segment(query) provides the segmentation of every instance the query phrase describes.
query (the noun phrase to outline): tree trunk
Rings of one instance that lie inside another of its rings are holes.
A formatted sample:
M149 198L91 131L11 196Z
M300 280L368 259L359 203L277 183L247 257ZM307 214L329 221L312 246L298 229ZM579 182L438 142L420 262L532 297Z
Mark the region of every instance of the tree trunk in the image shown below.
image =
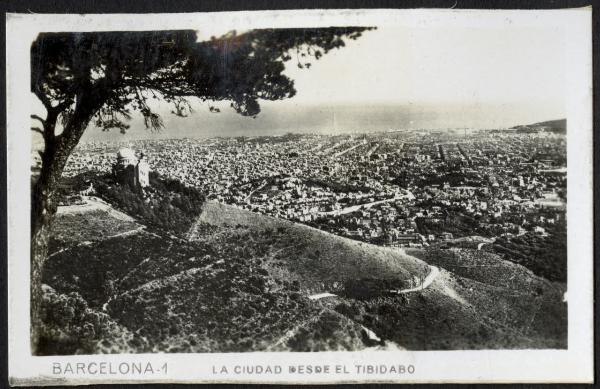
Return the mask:
M42 273L43 265L48 253L48 246L50 235L50 227L57 208L56 185L62 173L62 168L52 161L56 153L55 147L47 145L42 158L42 169L38 180L32 189L31 208L31 276L30 282L31 302L30 310L31 318L31 343L34 354L38 347L39 337L39 328L41 324L42 284Z
M30 307L31 324L30 329L32 354L36 354L38 350L42 320L42 276L43 266L48 254L48 246L50 235L50 227L57 209L58 201L58 185L69 156L77 144L94 114L103 105L99 95L88 93L79 96L75 110L61 135L54 135L57 118L60 112L49 110L44 126L44 134L45 146L42 156L42 164L40 176L32 188L31 205L31 257L30 290L31 294Z

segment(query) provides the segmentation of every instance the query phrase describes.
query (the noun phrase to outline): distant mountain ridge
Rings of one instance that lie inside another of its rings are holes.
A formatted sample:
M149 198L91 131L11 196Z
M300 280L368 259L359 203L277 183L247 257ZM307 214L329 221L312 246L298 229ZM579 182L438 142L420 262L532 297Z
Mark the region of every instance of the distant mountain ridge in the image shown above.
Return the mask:
M517 125L512 127L511 129L515 129L520 132L541 132L541 131L557 133L566 134L567 124L567 119L556 119L558 120L553 120L541 122L525 125Z

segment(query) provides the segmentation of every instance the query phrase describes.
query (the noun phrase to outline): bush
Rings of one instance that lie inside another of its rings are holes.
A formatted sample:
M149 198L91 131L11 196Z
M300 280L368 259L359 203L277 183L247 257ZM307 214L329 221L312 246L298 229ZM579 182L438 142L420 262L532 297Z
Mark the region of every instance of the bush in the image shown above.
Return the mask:
M139 219L149 226L180 235L186 233L200 214L205 200L204 194L195 188L189 187L176 180L168 178L162 178L155 172L150 173L150 186L143 189L138 187L134 188L127 185L121 185L115 182L111 175L93 176L86 174L85 179L93 183L99 196L117 208Z
M499 254L505 259L525 266L536 274L545 278L551 281L566 282L567 278L567 240L566 227L565 223L560 223L548 230L548 235L544 237L529 233L519 237L507 238L498 238L491 247L493 251Z
M42 323L40 344L38 350L38 355L70 355L75 354L143 352L148 349L147 342L112 320L107 314L89 308L86 301L77 293L60 294L47 285L43 285Z
M360 319L360 318L362 314L360 307L356 304L340 303L342 304L338 304L335 308L335 311L351 319L356 320Z

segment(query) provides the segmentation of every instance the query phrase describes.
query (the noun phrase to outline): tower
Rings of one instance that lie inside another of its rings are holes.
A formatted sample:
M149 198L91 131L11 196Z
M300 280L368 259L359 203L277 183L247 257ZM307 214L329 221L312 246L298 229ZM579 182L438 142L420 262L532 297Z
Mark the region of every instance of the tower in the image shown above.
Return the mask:
M117 153L117 160L113 168L113 174L119 183L123 185L128 185L133 188L140 187L145 187L149 186L149 175L150 169L143 153L142 152L138 160L134 151L129 148L122 148Z
M136 174L137 184L142 187L145 187L149 186L149 173L150 169L145 157L144 153L142 152L136 166Z

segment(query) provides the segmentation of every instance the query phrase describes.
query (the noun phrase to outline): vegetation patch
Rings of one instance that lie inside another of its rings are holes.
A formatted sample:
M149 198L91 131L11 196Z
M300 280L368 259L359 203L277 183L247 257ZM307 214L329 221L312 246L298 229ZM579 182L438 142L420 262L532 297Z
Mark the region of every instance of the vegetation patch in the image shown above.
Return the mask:
M505 259L522 265L533 271L537 275L544 277L552 281L567 282L567 240L566 223L562 222L547 231L547 235L543 236L532 233L528 233L524 235L510 238L499 237L491 247L494 252L499 254Z
M132 216L149 227L178 235L183 235L187 233L193 223L201 213L205 198L204 194L197 189L187 186L176 180L162 177L154 172L150 172L150 186L144 188L118 184L111 174L91 173L86 173L67 180L63 185L66 194L69 190L82 190L91 186L95 194L118 209Z
M273 349L294 351L355 349L363 347L359 329L347 332L352 325L344 317L326 315L300 292L299 283L271 276L267 266L271 245L278 241L266 231L252 232L244 229L203 226L196 231L205 235L202 240L188 241L172 236L146 232L76 245L56 254L48 259L44 269L44 282L53 293L61 296L62 310L80 309L79 318L74 324L64 323L58 316L46 315L47 328L59 329L67 325L68 337L56 331L48 331L46 352L68 353L79 352L106 352L113 349L128 352L235 352ZM135 333L134 343L98 342L106 332L101 321L106 319L118 326L118 340ZM54 294L48 294L45 304L48 310L56 310ZM80 337L84 327L93 329L98 338ZM316 339L310 344L298 340L308 330ZM90 325L92 313L100 318ZM80 304L86 308L73 308L70 304ZM67 337L66 345L57 347Z
M538 277L524 267L491 252L467 248L400 250L375 246L332 235L309 227L259 215L230 206L209 202L204 204L197 220L185 222L189 229L171 229L169 220L155 223L152 229L95 240L77 242L84 235L61 241L65 248L47 259L44 269L44 321L42 354L63 354L110 352L214 352L355 350L388 342L407 349L426 350L501 348L566 348L566 303L562 302L565 285ZM153 210L152 201L178 203L177 210L185 208L167 186L157 190L155 197L123 188L115 190L105 181L98 181L98 191L107 200L124 211L133 212L133 204ZM77 226L107 226L114 221L102 219L107 215L91 212L91 223L75 218L57 218L56 229L64 234ZM412 288L432 271L428 264L440 267L441 271L427 288L394 296L389 290ZM308 294L333 292L338 296L309 301ZM140 210L135 216L142 223L152 219ZM184 188L175 186L174 193L186 193ZM130 228L126 219L122 221L121 229Z
M146 339L129 330L115 321L106 313L90 308L85 300L76 292L64 294L58 292L45 284L43 288L42 320L41 337L38 355L64 355L102 353L129 353L144 349L148 347Z
M59 250L82 242L102 240L132 231L134 231L141 227L137 222L117 219L108 212L100 209L93 209L80 212L62 213L57 214L52 233L50 247L50 253L55 252Z
M393 280L397 286L408 287L414 276L426 276L429 271L427 264L396 249L367 244L335 235L306 226L257 214L252 212L213 202L207 202L199 221L209 225L227 227L236 226L235 234L228 236L221 236L222 246L229 247L239 246L243 250L249 250L255 255L262 256L273 274L289 274L301 284L302 289L308 293L316 293L336 289L341 290L347 280L358 280L367 277L384 280ZM236 242L236 245L226 243Z

